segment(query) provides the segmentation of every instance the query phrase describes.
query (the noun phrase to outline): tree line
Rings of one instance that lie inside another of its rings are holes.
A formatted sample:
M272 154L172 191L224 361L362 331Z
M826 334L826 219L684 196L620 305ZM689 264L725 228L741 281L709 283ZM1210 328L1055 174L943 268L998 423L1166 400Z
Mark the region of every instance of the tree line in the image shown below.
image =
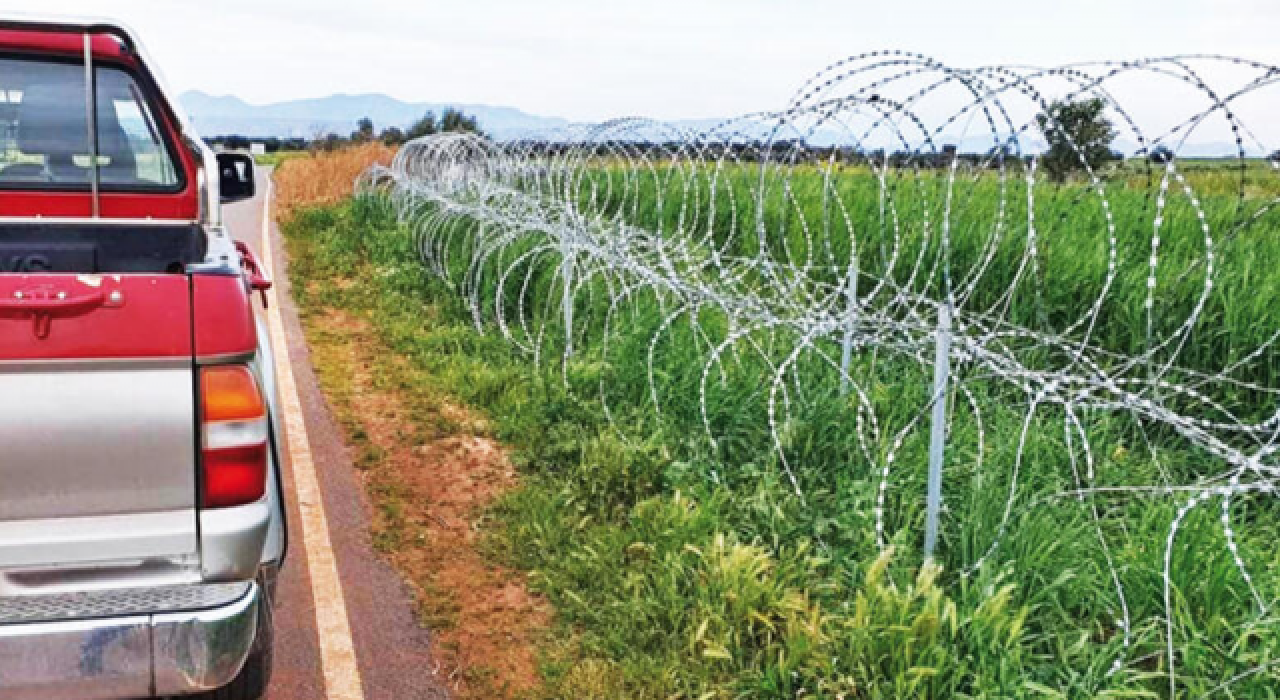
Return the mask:
M331 132L310 138L282 138L276 137L252 138L237 134L216 136L205 140L212 146L228 150L248 150L253 143L261 143L268 154L283 151L333 151L348 146L376 142L381 142L387 146L396 147L416 138L444 132L471 132L483 135L476 117L453 108L445 108L438 117L433 111L429 111L406 127L390 126L377 130L372 119L365 117L357 121L356 129L347 135Z
M1013 153L1007 146L982 153L960 153L955 145L947 144L935 152L867 150L846 146L814 146L795 139L770 142L750 141L706 144L701 151L707 157L727 156L739 161L756 162L763 160L817 163L872 164L898 167L945 168L957 161L976 167L1000 167L1019 163L1028 165L1033 155ZM1111 148L1118 133L1105 113L1106 102L1099 98L1053 103L1035 119L1048 145L1046 151L1037 155L1040 167L1051 180L1061 182L1087 171L1095 171L1125 157ZM333 132L311 138L266 138L252 139L235 134L207 139L211 144L232 150L247 150L253 142L262 143L268 153L284 150L333 151L347 146L379 141L393 148L419 137L446 132L471 132L484 135L475 117L453 108L445 108L438 117L432 110L406 127L389 126L379 130L368 116L359 120L356 129L345 136ZM614 141L597 144L599 155L623 152L651 155L688 149L687 142ZM548 155L579 148L568 143L532 141L523 144ZM1166 146L1157 146L1144 156L1153 163L1164 164L1176 157ZM1267 158L1280 163L1280 150Z
M1090 173L1098 173L1111 164L1125 161L1125 155L1112 148L1118 132L1106 112L1107 103L1101 98L1055 101L1035 119L1046 145L1042 153L1016 152L1010 144L996 144L984 153L960 152L956 144L945 144L936 149L911 151L907 150L866 149L845 145L812 145L801 139L782 139L769 142L747 140L705 143L694 146L682 141L611 140L594 144L595 155L641 155L656 157L696 149L699 155L708 158L725 158L740 162L762 162L819 165L829 163L901 168L942 169L958 162L975 168L1030 167L1032 160L1038 161L1038 168L1049 180L1060 183ZM579 144L536 141L527 141L522 144L547 156L582 150ZM1135 156L1157 164L1167 164L1177 156L1168 146L1158 145L1138 152ZM1280 150L1267 157L1270 161L1280 164Z

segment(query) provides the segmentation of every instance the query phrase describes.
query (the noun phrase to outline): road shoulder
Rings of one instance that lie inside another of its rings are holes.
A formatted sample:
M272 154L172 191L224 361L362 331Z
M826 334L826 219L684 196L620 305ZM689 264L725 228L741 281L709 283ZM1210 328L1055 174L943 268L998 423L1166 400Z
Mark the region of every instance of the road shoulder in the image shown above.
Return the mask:
M290 290L286 253L274 220L270 225L274 270L288 350L328 522L331 539L365 698L445 698L449 695L438 675L430 651L430 634L416 620L411 593L397 573L374 552L370 531L372 510L343 439L342 430L335 421L311 367L311 357ZM273 683L272 697L321 697L325 695L295 694L284 677ZM296 526L291 533L293 557L287 566L305 569ZM300 616L311 601L288 600L280 609L297 609Z

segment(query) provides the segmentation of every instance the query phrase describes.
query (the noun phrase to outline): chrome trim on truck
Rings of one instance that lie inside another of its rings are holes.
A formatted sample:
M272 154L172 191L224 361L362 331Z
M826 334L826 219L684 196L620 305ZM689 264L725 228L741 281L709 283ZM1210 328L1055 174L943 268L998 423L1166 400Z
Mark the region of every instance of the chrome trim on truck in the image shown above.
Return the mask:
M213 690L231 682L240 671L251 651L258 631L258 607L265 603L261 600L260 589L255 583L250 583L251 591L240 600L224 607L201 611L173 613L153 616L152 630L153 694L159 696L174 695Z
M221 595L225 585L215 592L224 601L213 607L161 614L135 615L85 620L0 624L0 696L10 700L53 700L76 698L96 700L188 694L215 689L234 680L252 649L256 634L261 593L255 582L240 583L239 594L229 597Z
M206 585L197 584L124 588L45 595L0 598L0 625L125 617L204 610L223 606L241 599L248 590L248 583L242 582Z

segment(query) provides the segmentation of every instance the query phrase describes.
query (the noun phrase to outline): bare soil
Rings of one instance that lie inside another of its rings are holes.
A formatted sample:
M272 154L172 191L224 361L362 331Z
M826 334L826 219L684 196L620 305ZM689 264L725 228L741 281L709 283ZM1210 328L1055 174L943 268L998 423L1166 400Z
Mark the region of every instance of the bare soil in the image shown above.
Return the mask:
M323 389L348 436L348 441L374 509L374 543L415 591L420 619L431 630L438 675L445 678L458 698L510 698L536 695L540 682L534 645L550 626L549 605L529 592L519 574L494 563L482 550L487 513L497 498L517 485L517 475L502 447L483 434L484 420L440 397L425 395L412 367L385 347L367 320L345 311L327 310L304 321Z

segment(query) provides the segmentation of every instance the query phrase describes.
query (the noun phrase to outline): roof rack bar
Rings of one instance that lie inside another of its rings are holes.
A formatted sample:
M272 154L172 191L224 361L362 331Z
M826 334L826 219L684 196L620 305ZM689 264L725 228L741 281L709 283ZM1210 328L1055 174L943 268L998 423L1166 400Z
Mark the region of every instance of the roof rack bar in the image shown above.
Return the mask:
M93 60L91 34L85 32L83 36L85 73L85 92L89 153L89 168L92 218L96 219L100 217L100 185L99 152L97 120L96 79Z
M33 31L72 32L93 35L109 35L114 37L132 53L136 50L134 39L128 30L109 21L95 20L77 21L62 19L50 19L35 17L10 16L0 18L0 29Z

